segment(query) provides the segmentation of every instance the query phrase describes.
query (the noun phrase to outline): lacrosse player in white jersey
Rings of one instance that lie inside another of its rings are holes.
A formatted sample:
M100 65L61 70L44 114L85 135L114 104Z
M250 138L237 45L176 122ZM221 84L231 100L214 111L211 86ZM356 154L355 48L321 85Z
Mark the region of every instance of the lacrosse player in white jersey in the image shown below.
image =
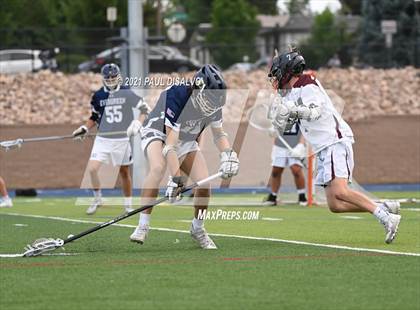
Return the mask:
M353 190L348 185L352 179L352 173L354 165L352 144L355 143L352 130L337 111L329 97L318 80L311 76L303 73L305 66L305 60L296 49L274 57L268 76L272 85L278 92L279 96L272 104L269 115L275 128L281 133L291 127L295 122L299 123L302 134L307 142L309 142L317 155L317 161L318 169L316 179L316 184L325 187L327 202L330 210L337 213L348 212L371 212L385 228L385 242L389 244L393 241L396 235L401 218L399 214L400 208L399 203L395 201L390 201L382 203L376 203L363 194Z

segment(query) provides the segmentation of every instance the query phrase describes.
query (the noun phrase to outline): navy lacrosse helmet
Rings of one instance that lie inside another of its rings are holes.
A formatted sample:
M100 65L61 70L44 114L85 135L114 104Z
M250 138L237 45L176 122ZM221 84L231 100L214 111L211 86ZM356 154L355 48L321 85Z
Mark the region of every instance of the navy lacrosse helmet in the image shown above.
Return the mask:
M205 116L209 116L222 108L225 103L226 99L226 91L227 87L223 77L220 70L216 65L210 64L206 64L198 70L194 76L193 81L193 87L196 91L194 92L193 101L194 107L202 111Z
M272 82L277 80L277 88L280 89L284 87L291 79L293 76L297 76L301 74L305 68L306 65L303 57L298 51L294 49L292 51L278 55L273 58L271 67L268 76Z
M119 67L115 64L113 63L109 63L111 64L106 64L101 68L101 72L103 81L103 83L108 89L113 90L117 88L122 83L122 79Z

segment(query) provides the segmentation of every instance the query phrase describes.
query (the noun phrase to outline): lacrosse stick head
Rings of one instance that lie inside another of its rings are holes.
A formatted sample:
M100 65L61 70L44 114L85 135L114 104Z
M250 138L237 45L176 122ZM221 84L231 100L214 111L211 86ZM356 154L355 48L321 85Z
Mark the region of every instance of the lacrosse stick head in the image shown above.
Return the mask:
M259 130L265 131L272 137L276 137L286 131L289 131L293 126L297 119L289 118L288 110L282 103L281 99L275 98L271 105L269 106L266 104L259 104L250 109L247 116L248 116L249 124L253 127ZM274 127L273 123L277 124Z
M0 147L5 149L5 151L9 151L7 150L15 148L20 148L22 146L23 140L24 139L17 139L15 140L9 140L0 142Z
M272 121L269 114L270 110L269 106L265 104L257 104L248 111L247 117L251 126L259 130L267 131L271 131L273 128Z
M61 239L45 238L36 239L33 243L29 244L25 247L25 251L23 255L25 257L31 257L38 256L46 252L55 250L56 249L63 246L65 242Z

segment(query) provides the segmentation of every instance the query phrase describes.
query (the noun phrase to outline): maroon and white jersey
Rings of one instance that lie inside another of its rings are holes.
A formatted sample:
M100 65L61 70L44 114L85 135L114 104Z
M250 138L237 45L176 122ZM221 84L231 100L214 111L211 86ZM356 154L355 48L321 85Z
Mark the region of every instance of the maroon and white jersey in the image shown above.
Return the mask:
M305 139L312 145L314 152L341 141L347 141L354 142L353 133L349 125L345 122L320 83L316 78L308 74L303 74L295 84L292 89L287 91L283 96L283 101L292 101L297 105L302 105L316 109L319 109L320 117L314 120L309 121L303 119L299 120L301 132Z

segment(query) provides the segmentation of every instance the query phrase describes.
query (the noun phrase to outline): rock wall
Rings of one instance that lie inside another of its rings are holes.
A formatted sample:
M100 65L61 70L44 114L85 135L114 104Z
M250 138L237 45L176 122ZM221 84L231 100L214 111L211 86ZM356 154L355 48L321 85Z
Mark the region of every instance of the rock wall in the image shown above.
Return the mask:
M0 75L0 125L30 124L79 124L87 118L90 112L90 95L101 86L101 78L99 74L85 73L66 75L62 73L52 73L48 71L44 71L34 74ZM420 70L410 67L402 69L390 69L386 70L374 69L323 69L314 73L331 96L335 102L344 107L344 118L351 121L369 118L373 116L390 115L420 115ZM243 89L247 91L249 96L248 104L253 104L258 91L271 92L265 71L259 70L250 72L231 71L224 74L230 89ZM151 74L151 81L160 81L159 86L148 89L147 100L152 107L163 89L167 86L168 82L177 78L191 78L192 73L187 73L184 77L176 74ZM224 111L224 118L228 121L235 121L243 110L244 100L237 100L233 98Z

